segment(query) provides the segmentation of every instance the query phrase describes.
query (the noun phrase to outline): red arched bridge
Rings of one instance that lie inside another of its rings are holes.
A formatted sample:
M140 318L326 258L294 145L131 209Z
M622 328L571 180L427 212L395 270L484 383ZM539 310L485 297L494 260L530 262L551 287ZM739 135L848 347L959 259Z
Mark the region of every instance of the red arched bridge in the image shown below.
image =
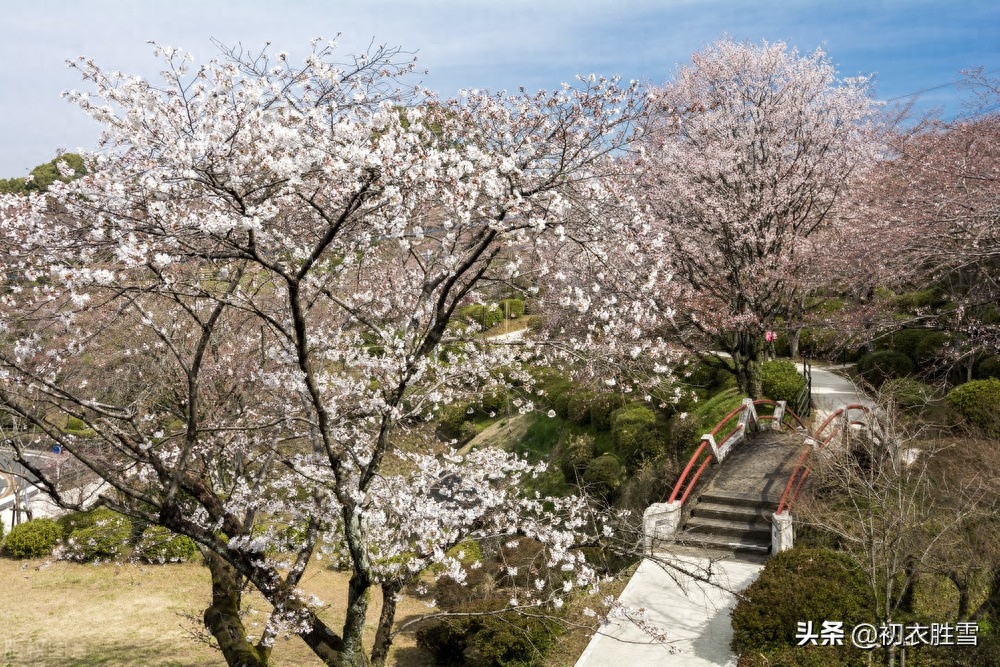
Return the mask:
M651 505L644 514L644 534L647 552L668 549L679 544L726 550L763 556L790 548L793 542L791 509L809 474L814 456L849 425L866 423L871 408L858 404L843 405L813 430L782 401L744 399L742 404L723 418L710 433L703 435L695 452L679 477L667 502Z

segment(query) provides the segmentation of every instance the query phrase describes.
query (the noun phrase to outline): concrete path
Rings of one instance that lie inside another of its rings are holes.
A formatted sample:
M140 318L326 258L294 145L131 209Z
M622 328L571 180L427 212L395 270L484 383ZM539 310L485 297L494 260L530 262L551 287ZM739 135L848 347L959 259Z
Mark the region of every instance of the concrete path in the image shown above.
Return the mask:
M851 381L834 372L835 367L827 368L812 366L812 403L815 410L828 414L832 413L842 406L849 404L859 404L874 407L873 401ZM803 365L797 364L800 370Z
M617 665L632 667L735 667L738 658L729 648L732 637L730 614L736 600L732 592L744 589L757 577L763 565L734 559L714 560L698 555L665 555L686 571L711 572L710 580L719 586L712 586L648 559L643 561L630 580L619 599L625 607L645 609L649 622L666 631L666 641L654 639L629 618L613 618L595 635L575 667L607 667Z

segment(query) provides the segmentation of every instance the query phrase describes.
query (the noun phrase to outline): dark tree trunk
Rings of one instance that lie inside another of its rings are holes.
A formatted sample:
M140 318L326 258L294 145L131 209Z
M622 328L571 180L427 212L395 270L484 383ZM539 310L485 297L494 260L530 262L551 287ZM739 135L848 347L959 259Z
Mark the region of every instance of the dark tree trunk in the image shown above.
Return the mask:
M252 644L247 639L247 633L240 617L241 597L241 588L239 578L235 569L215 553L207 553L205 559L211 573L212 583L212 604L204 613L203 619L206 627L216 639L229 667L267 667L271 648Z

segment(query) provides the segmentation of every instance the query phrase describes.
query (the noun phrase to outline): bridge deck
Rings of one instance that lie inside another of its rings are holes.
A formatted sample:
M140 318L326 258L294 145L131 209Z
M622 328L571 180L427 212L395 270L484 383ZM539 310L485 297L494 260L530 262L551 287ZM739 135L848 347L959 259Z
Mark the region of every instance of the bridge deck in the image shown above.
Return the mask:
M736 446L721 464L711 466L714 474L706 486L706 491L726 491L778 502L784 490L802 447L803 434L765 430Z

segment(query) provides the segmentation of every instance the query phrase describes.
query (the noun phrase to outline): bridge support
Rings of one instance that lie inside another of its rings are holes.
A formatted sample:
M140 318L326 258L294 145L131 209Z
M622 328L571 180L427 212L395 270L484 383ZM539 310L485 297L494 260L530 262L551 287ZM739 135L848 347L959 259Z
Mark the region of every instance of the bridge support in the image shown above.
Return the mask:
M678 501L663 503L654 503L645 510L643 517L644 548L646 554L652 554L655 547L663 543L672 542L680 526L681 521L682 503Z
M794 544L794 533L792 519L790 514L787 510L780 513L774 513L772 516L772 528L771 551L772 555L776 555L781 552L792 548Z

